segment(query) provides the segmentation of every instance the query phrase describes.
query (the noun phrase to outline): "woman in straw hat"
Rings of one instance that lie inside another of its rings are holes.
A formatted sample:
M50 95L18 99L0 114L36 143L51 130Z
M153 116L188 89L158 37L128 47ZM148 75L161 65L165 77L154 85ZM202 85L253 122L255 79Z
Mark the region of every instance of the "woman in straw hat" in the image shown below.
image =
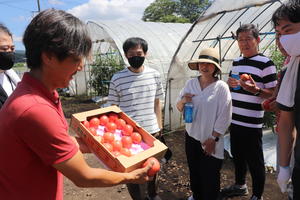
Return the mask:
M208 48L201 51L198 59L189 61L188 65L191 70L196 70L200 72L200 76L188 80L181 92L177 101L177 109L182 113L187 102L192 102L193 106L193 119L192 123L186 123L186 138L185 145L186 153L190 174L190 183L193 194L188 200L214 200L218 198L220 187L220 170L222 165L222 161L224 157L224 143L223 136L229 126L231 119L231 111L232 107L230 91L227 84L223 81L218 79L218 74L222 72L219 63L219 54L217 50L213 48Z

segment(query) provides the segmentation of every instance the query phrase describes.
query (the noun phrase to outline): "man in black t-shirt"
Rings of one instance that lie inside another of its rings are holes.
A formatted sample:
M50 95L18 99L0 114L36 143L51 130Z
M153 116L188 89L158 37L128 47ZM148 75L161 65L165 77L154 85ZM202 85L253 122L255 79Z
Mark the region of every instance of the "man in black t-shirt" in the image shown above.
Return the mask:
M280 102L279 106L281 113L279 124L279 143L280 147L279 158L279 163L280 167L277 181L282 191L285 191L287 183L290 177L290 169L289 165L293 142L292 131L295 125L297 132L297 137L294 150L295 154L295 165L293 170L292 179L294 189L293 200L300 200L300 139L298 134L300 133L300 72L299 68L300 42L300 3L296 0L292 0L287 3L280 6L274 13L272 17L276 32L281 35L280 40L283 47L291 57L291 59L283 82L291 85L293 87L284 88L285 91L279 91L279 97L276 102ZM286 99L282 98L281 93L287 93L286 91L291 92L286 97ZM294 78L295 82L291 82Z

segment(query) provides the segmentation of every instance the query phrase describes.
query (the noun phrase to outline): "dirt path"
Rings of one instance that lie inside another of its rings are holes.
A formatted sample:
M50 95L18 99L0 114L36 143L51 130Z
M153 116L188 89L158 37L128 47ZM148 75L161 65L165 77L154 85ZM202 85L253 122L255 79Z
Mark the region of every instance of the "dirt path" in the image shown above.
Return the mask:
M185 200L190 195L188 170L184 150L184 136L183 131L178 131L165 136L165 138L169 147L173 152L173 158L161 169L160 184L160 195L163 200ZM122 185L110 188L78 188L73 183L66 179L65 178L64 189L64 199L69 200L131 200L125 185ZM267 173L264 196L264 200L284 200L288 198L280 192L276 182L275 175L274 173ZM67 101L63 101L63 105L66 117L69 118L71 113L74 113L97 108L98 106L86 100L77 100L71 99ZM221 187L223 187L232 184L234 180L234 168L231 160L227 158L224 160L221 175ZM92 154L86 154L84 156L89 165L93 167L102 167L98 159ZM246 197L240 198L233 198L230 200L246 200L250 198L250 196ZM251 180L248 174L248 179L247 183L251 186ZM75 134L72 131L71 134Z

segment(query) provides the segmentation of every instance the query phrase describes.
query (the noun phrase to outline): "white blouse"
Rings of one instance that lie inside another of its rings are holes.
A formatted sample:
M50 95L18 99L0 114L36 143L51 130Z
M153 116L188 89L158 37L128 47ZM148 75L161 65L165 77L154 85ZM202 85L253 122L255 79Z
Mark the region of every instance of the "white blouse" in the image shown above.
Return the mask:
M184 94L188 93L196 95L192 98L192 102L194 106L193 111L193 123L186 123L186 130L189 135L195 139L203 143L212 136L213 130L223 135L226 131L231 122L232 106L231 96L228 84L221 80L214 82L209 85L203 90L201 89L200 84L198 78L194 78L187 81L185 87L181 91L177 100L177 102L181 100ZM212 156L220 159L224 159L224 138L221 136L219 141L216 143L216 147L215 152Z

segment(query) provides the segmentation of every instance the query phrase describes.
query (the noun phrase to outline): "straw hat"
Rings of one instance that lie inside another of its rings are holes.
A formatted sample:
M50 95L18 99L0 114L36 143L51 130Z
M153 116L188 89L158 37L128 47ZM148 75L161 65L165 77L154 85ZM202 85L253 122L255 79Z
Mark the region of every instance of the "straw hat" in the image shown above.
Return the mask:
M199 56L198 59L192 60L188 62L188 65L191 70L199 70L198 65L198 63L202 63L203 62L207 63L211 63L215 65L221 72L221 68L219 64L219 51L217 49L213 48L206 48L201 51Z

